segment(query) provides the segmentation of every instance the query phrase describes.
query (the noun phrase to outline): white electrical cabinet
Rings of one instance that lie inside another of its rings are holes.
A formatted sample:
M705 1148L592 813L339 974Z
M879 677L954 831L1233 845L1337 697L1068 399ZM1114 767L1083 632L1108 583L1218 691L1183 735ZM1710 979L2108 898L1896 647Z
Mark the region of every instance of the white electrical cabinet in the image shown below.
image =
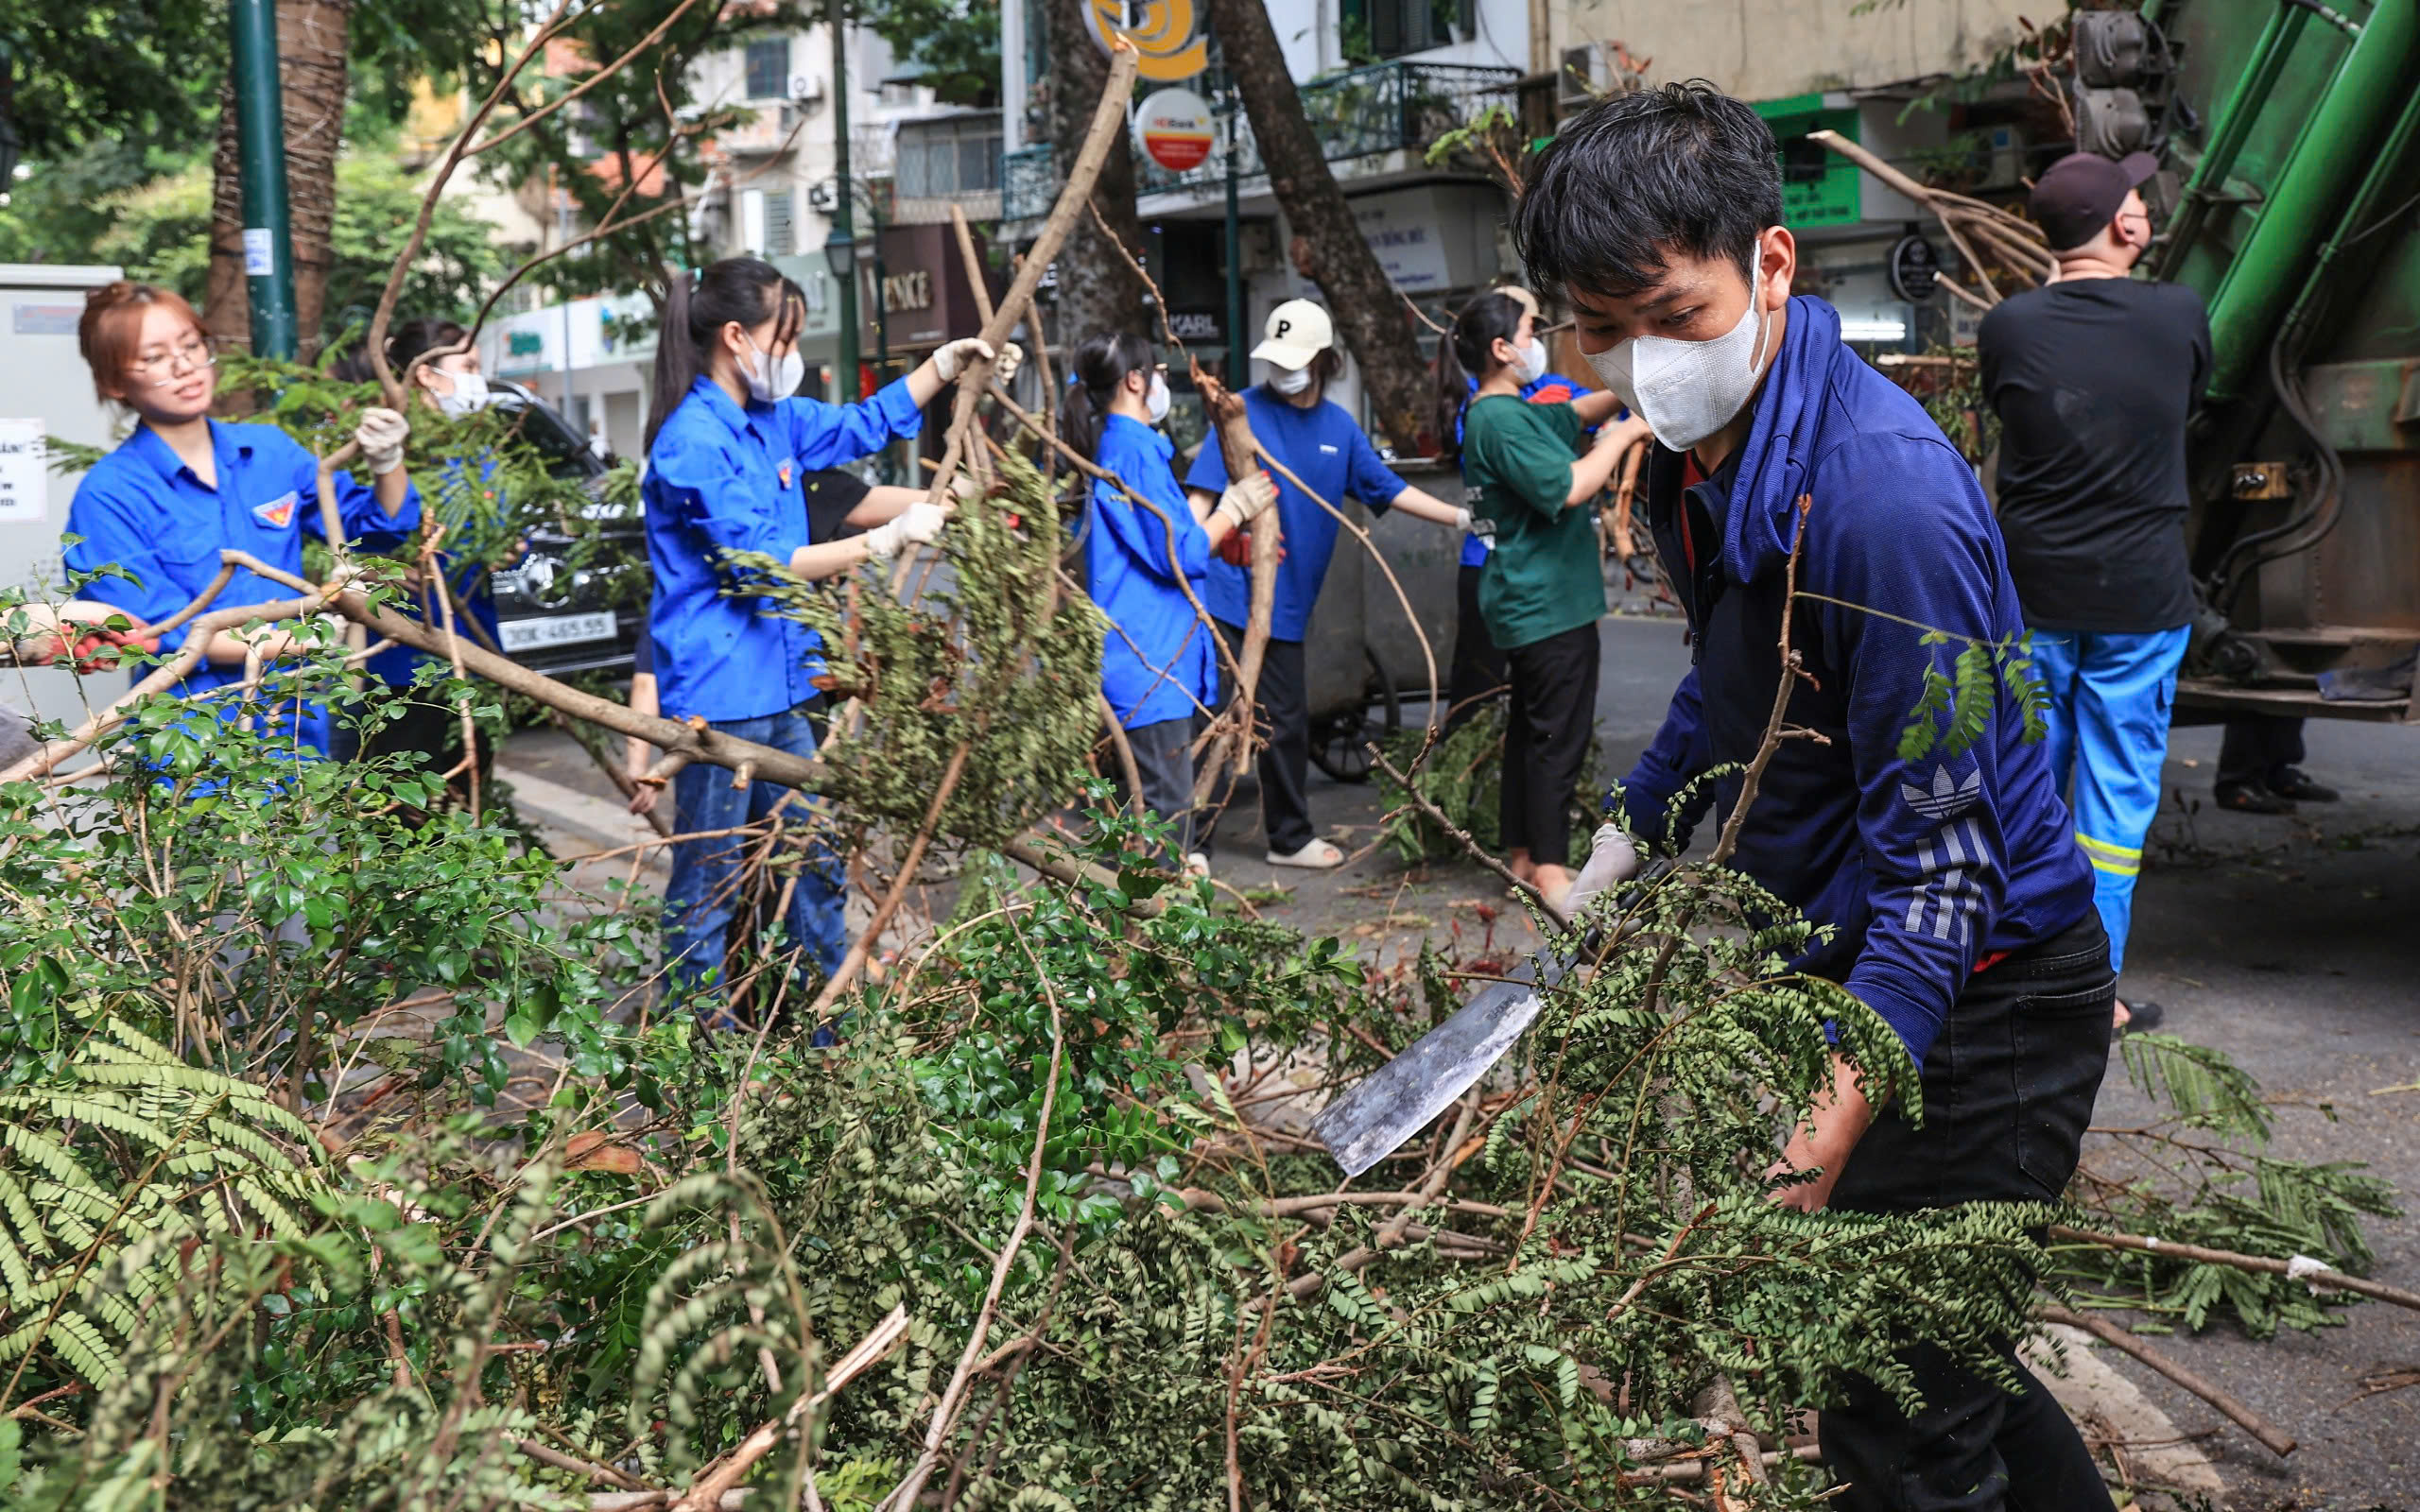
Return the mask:
M0 587L56 593L60 582L60 539L79 475L52 472L46 443L49 438L106 448L117 440L120 424L97 397L78 351L77 330L89 291L123 276L117 267L0 264ZM95 673L80 679L66 669L0 667L0 706L72 722L125 691L125 672Z

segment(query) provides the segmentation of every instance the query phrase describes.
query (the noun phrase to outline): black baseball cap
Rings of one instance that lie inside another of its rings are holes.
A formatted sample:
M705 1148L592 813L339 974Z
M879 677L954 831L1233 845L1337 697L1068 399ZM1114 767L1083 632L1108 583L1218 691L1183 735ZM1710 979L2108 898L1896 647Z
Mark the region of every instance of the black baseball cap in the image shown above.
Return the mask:
M2128 194L2155 174L2159 165L2154 155L2138 151L2116 161L2089 152L2076 152L2055 162L2038 178L2029 201L2032 217L2044 232L2051 251L2068 251L2089 241L2113 220Z

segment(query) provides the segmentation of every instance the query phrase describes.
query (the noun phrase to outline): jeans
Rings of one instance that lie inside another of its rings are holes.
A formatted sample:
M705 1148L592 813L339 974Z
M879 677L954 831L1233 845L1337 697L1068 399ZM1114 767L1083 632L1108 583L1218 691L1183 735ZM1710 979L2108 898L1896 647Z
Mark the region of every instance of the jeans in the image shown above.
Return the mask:
M2113 971L2121 971L2143 843L2161 804L2162 776L2178 671L2187 647L2188 627L2141 633L2090 633L2035 629L2031 633L2036 667L2048 689L2048 748L2055 784L2066 791L2072 770L2076 837L2094 871L2096 902L2108 934Z
M2058 936L2013 954L1969 976L1922 1066L1923 1127L1887 1108L1855 1148L1831 1196L1830 1207L1850 1211L1906 1212L1977 1201L2051 1201L2069 1182L2107 1061L2116 988L2103 929L2095 912ZM1910 1418L1877 1383L1858 1383L1821 1416L1822 1453L1836 1478L1850 1484L1837 1504L1855 1512L2071 1512L2112 1505L2089 1452L2062 1409L2015 1359L2010 1340L2001 1349L2021 1388L2014 1394L1930 1345L1912 1344L1903 1353L1924 1404Z
M1195 716L1187 716L1143 725L1126 730L1140 780L1142 807L1170 826L1175 855L1157 858L1173 869L1180 869L1186 854L1192 850L1194 769L1190 747L1195 732ZM1120 802L1129 801L1120 771L1116 784Z
M674 846L664 913L666 974L675 991L685 995L720 977L730 928L741 913L747 854L758 836L718 835L682 841ZM845 878L840 861L821 837L806 843L784 924L788 944L805 946L806 954L827 974L837 971L849 944L843 919ZM675 833L724 831L762 821L790 790L759 779L743 791L734 787L730 769L694 762L674 778ZM777 715L710 723L717 732L810 758L817 748L817 732L809 715L820 708L820 698ZM804 827L810 811L795 800L783 814L792 827Z

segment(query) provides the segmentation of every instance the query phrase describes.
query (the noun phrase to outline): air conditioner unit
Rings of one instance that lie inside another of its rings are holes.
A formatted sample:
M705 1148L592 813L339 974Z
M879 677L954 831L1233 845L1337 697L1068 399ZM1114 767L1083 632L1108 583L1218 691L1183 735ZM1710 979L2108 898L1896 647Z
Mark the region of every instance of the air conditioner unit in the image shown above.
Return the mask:
M1595 43L1563 49L1557 74L1556 88L1558 105L1565 110L1583 108L1593 102L1606 82L1602 47Z
M795 102L804 104L820 103L825 96L825 82L820 76L793 76L789 82L789 98Z

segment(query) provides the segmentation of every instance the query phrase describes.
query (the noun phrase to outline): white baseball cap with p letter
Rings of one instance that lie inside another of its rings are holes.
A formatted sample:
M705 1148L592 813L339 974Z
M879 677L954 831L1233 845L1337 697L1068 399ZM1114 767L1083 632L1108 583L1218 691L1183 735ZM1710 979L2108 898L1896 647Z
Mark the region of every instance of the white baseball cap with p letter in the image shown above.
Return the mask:
M1265 339L1252 352L1251 356L1290 370L1305 368L1322 351L1333 345L1333 327L1329 314L1322 305L1306 300L1290 300L1273 308L1265 324Z

